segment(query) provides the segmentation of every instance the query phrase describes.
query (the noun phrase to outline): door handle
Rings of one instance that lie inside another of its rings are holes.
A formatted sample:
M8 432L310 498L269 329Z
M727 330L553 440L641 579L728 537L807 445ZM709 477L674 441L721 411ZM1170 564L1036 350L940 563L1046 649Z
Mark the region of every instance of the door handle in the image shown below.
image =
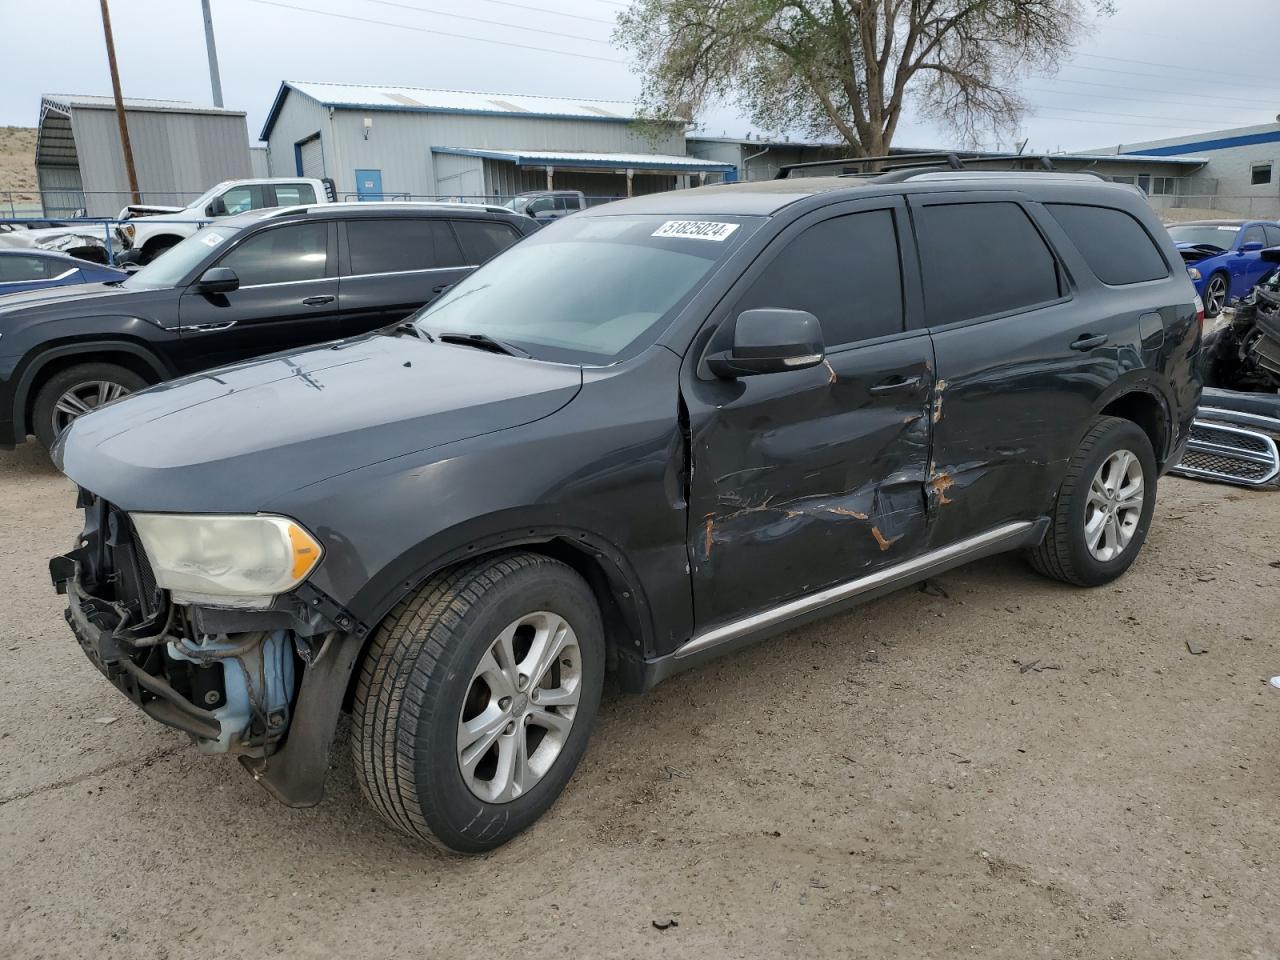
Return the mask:
M1109 338L1107 335L1094 335L1084 334L1071 343L1071 349L1079 351L1086 351L1105 344Z
M909 378L898 376L875 385L869 388L869 393L873 395L882 395L908 391L918 387L922 379L918 376Z
M304 298L301 302L304 305L311 306L328 304L334 301L335 297L331 295L323 295Z

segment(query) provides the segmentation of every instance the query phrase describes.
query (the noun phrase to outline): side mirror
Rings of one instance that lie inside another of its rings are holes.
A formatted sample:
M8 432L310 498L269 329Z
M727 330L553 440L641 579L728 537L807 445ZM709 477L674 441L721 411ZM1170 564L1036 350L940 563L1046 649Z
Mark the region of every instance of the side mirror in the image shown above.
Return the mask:
M226 216L228 212L223 198L219 197L213 200L206 208L206 215L212 217L217 217Z
M212 267L204 272L197 281L195 285L196 292L207 294L223 294L232 292L239 288L240 282L235 272L229 268L223 267Z
M1261 241L1258 241L1248 241L1242 244L1239 250L1243 253L1257 252L1263 249L1264 245Z
M824 344L820 323L814 315L805 311L779 308L763 308L744 311L734 321L733 344L730 349L707 357L708 368L718 377L726 379L807 368L820 364L825 357Z

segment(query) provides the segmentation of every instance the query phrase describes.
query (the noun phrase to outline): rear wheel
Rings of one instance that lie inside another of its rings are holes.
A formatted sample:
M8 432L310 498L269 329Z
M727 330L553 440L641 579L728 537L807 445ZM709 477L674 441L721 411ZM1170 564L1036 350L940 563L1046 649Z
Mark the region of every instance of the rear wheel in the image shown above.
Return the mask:
M455 852L476 853L502 845L534 822L557 799L583 755L600 698L605 660L603 628L598 608L587 582L565 564L537 554L519 553L480 560L442 574L397 607L378 629L362 667L354 700L352 742L356 770L367 799L391 825L433 844Z
M1050 527L1043 542L1028 552L1031 564L1040 574L1081 586L1096 586L1109 582L1124 573L1134 561L1145 540L1155 505L1157 470L1151 443L1145 432L1132 421L1113 417L1098 417L1070 462L1056 502Z
M77 418L91 410L148 386L145 379L129 369L110 363L87 363L70 367L51 376L37 392L33 409L33 432L46 448L51 446L61 432Z
M1228 293L1228 284L1226 275L1222 273L1216 273L1211 276L1205 289L1204 305L1205 319L1213 319L1221 314L1226 305Z

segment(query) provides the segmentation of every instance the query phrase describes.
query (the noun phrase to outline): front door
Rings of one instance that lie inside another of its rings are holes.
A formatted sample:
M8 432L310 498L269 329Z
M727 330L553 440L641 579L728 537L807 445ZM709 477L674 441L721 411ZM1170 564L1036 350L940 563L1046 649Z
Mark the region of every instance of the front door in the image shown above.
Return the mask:
M333 264L337 258L333 224L325 220L270 227L244 238L214 265L233 269L241 283L238 289L226 294L197 293L192 285L182 296L179 307L182 367L188 372L337 338L338 282Z
M933 356L927 333L907 330L906 318L920 312L915 261L904 257L909 229L902 200L890 198L844 204L804 218L783 232L746 274L713 322L719 323L750 308L773 307L807 310L821 321L827 352L822 366L724 381L707 373L700 357L719 347L717 331L706 348L689 351L682 380L692 449L688 545L698 628L704 629L908 559L923 551L927 530L924 489L928 467Z
M357 196L360 201L380 201L384 199L383 195L381 171L377 169L359 169L355 171L357 187Z

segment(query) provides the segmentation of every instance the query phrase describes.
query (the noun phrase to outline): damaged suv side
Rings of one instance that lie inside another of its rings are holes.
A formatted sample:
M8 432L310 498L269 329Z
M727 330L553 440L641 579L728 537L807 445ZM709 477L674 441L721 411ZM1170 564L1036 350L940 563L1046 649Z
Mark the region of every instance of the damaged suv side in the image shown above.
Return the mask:
M150 716L192 734L202 750L234 754L270 792L289 805L319 802L338 714L349 708L355 766L367 799L392 826L458 852L492 849L532 824L563 790L585 749L607 670L631 692L804 622L994 552L1023 549L1040 572L1084 587L1108 582L1129 568L1147 535L1159 475L1180 457L1201 389L1195 371L1201 319L1180 257L1138 192L1083 175L916 172L861 181L829 177L729 185L637 198L568 217L509 249L396 329L224 368L147 390L78 419L54 448L55 461L78 485L87 524L73 551L50 562L55 585L68 596L67 620L93 663Z

